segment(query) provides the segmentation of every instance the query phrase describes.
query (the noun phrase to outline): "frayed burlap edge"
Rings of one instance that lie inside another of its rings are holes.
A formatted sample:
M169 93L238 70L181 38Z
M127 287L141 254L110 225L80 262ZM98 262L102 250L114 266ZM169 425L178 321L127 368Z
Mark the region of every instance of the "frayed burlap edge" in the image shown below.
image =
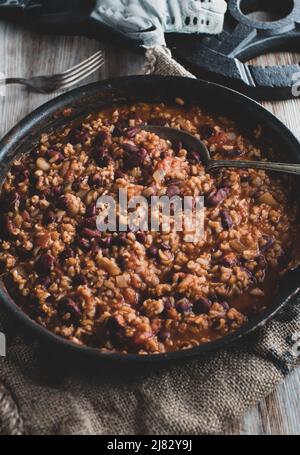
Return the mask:
M181 65L172 58L171 52L168 48L161 46L157 46L146 50L145 57L144 74L154 74L166 76L181 76L195 78L193 74L188 71Z
M19 414L17 406L12 396L3 383L0 382L0 435L22 435L24 432L24 428L22 419Z

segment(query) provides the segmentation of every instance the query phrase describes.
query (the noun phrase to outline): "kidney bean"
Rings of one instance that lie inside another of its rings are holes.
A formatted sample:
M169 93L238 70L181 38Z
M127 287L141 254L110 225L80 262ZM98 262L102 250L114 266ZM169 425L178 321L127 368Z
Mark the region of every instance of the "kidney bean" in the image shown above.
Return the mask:
M112 243L117 246L126 246L127 244L127 237L126 233L119 233L117 237L112 237Z
M108 328L113 330L120 327L124 327L127 325L123 316L119 314L117 314L115 315L110 316L106 323L107 328Z
M173 185L168 186L167 190L166 191L166 195L171 198L172 197L180 194L180 190L178 186L173 184Z
M128 142L124 142L122 145L122 147L125 153L126 152L132 154L138 153L140 149L140 148L135 145Z
M18 192L14 191L11 192L4 195L4 198L1 204L2 211L4 212L13 211L17 208L17 204L18 204L20 200L20 196Z
M61 196L60 197L58 201L58 205L62 210L66 210L69 216L73 216L72 217L77 215L80 209L80 200L74 195L70 193Z
M52 196L53 198L57 197L61 195L63 191L63 186L61 185L56 186L52 187L51 192L52 192Z
M138 160L141 164L142 163L148 154L147 150L143 148L141 148L138 154Z
M250 179L251 178L249 174L242 174L240 177L240 181L243 183L248 182Z
M80 186L82 182L79 180L75 180L72 184L72 190L76 193L80 190Z
M158 245L161 250L166 251L171 249L171 245L165 242L162 243Z
M89 177L88 183L90 186L91 187L98 188L102 186L103 184L103 180L100 174L98 173Z
M53 200L55 204L57 202L56 199L60 197L62 194L63 188L62 186L58 186L56 187L49 187L45 188L42 190L40 190L40 197L49 200Z
M97 147L99 148L94 148L92 151L92 156L93 158L96 162L99 167L107 167L111 161L112 159L109 153L107 148L103 147Z
M246 267L242 266L240 266L240 270L248 275L249 279L252 280L256 280L254 276L253 277L253 273Z
M198 131L202 140L210 138L214 134L214 130L213 126L212 126L208 124L203 124L205 125L201 125L198 129Z
M229 253L223 257L219 263L225 267L232 267L238 264L238 260L235 254L233 253Z
M15 226L14 225L12 220L7 213L2 216L1 222L1 226L0 227L4 237L14 236L18 235L18 231L19 232Z
M141 170L142 172L142 177L145 182L148 181L152 181L153 173L154 172L152 166L148 164L144 163L142 166ZM155 185L151 185L151 186L154 190Z
M105 131L100 131L95 137L93 141L93 144L97 146L103 146L104 142L109 138L109 133Z
M125 176L127 175L120 170L118 168L115 172L115 178L117 179L127 177Z
M77 323L81 319L82 315L82 311L78 303L76 302L72 299L68 297L67 297L60 299L58 306L58 310L60 314L64 315L68 313L72 316L71 317L72 322Z
M170 311L171 309L175 308L175 305L173 301L170 297L163 297L164 310L166 311Z
M91 242L91 250L93 254L97 254L100 250L100 248L99 244L98 239L92 239Z
M147 255L151 258L157 258L158 256L158 248L154 246L150 246L147 250Z
M230 308L230 307L229 303L225 301L222 301L218 303L223 307L223 309L227 312Z
M110 247L112 243L112 236L110 235L100 239L100 244L101 248L110 248Z
M50 273L54 266L54 257L47 253L43 253L39 258L36 264L36 269L38 273L46 274Z
M92 217L96 216L97 212L96 205L97 204L93 203L87 207L86 212L87 217Z
M126 134L126 135L129 139L133 139L140 130L140 128L138 127L134 127L136 128L129 129Z
M88 282L87 278L82 274L79 274L74 277L73 281L75 285L75 286L86 285Z
M264 244L260 246L260 251L263 253L267 252L273 245L275 241L274 238L268 235L262 235L262 237L264 240Z
M135 167L140 166L143 162L148 154L147 150L143 148L139 148L134 145L128 143L124 143L122 146L124 150L124 164L125 168L131 169Z
M67 200L67 199L65 195L61 195L58 200L57 203L58 208L63 210L67 210L67 205L68 207Z
M136 240L140 243L144 245L146 241L146 235L145 233L141 231L142 232L138 232L134 235L136 236Z
M88 239L84 238L79 238L81 239L78 239L77 243L80 248L86 251L89 251L91 247L90 241Z
M56 217L55 213L51 210L48 210L44 213L43 218L43 222L46 226L47 225L55 222Z
M68 141L73 145L75 145L79 143L83 143L87 141L89 139L89 135L88 131L86 131L79 129L71 129L71 130L68 135Z
M20 213L22 217L23 221L30 223L29 222L31 221L31 217L28 211L27 210L22 208L22 209ZM21 204L20 205L21 207Z
M148 120L148 124L150 125L157 126L166 126L168 122L168 120L162 117L155 117Z
M199 314L207 314L209 311L211 307L212 303L210 300L204 297L201 297L194 303L193 308L194 313L198 315Z
M49 149L46 152L46 156L48 157L53 156L53 154L58 152L59 150L59 148L55 145L51 145ZM40 154L38 152L37 158ZM50 152L50 155L47 154Z
M257 267L261 270L265 270L267 267L267 263L266 259L263 255L259 255L255 260L257 263Z
M74 258L75 257L75 253L73 249L70 247L66 247L64 251L60 254L60 260L63 262L70 258Z
M49 288L51 284L51 280L49 276L39 276L36 281L36 284L39 285L40 285L46 288L46 289Z
M26 165L19 164L17 165L13 165L11 169L11 173L14 175L15 179L15 181L19 183L25 181L29 176L29 170L24 166Z
M180 151L183 147L183 143L181 141L177 141L173 143L172 146L175 153L179 153Z
M243 152L239 149L233 149L231 150L227 150L226 153L228 157L233 157L231 158L241 156L243 155Z
M216 191L209 195L206 199L206 206L212 208L212 207L216 207L221 204L226 197L227 197L229 190L228 188L220 188L220 189Z
M170 338L171 334L170 331L164 328L159 331L157 336L159 341L163 342Z
M116 125L114 128L113 133L112 131L112 136L115 137L122 137L124 135L124 131L120 126Z
M64 155L57 149L49 149L46 154L46 157L48 160L57 164L61 163L64 159Z
M96 229L96 223L97 217L95 216L90 217L86 218L82 221L81 226L85 228L94 229L92 230Z
M197 151L190 151L187 156L187 159L190 164L201 164L202 162L200 153Z
M105 257L109 258L110 256L110 252L108 248L104 248L103 250L102 248L102 253L103 257Z
M83 236L89 239L92 238L101 238L102 235L101 232L96 229L84 228L83 228L82 232Z
M117 345L124 343L126 339L126 331L125 333L126 324L125 320L122 315L113 315L107 320L106 327L108 331L108 333L113 343Z
M217 186L218 189L224 189L224 190L229 192L230 191L231 185L232 185L230 180L225 178L221 178L221 179L222 180L218 181Z
M177 311L185 315L186 315L192 312L193 307L193 303L191 302L186 298L182 298L176 302L176 307Z
M25 165L23 164L13 164L10 171L12 175L16 176L17 175L20 173L23 173L26 169Z
M221 220L221 221L223 229L228 230L232 228L233 224L232 218L227 210L223 210L220 212Z
M183 184L183 180L177 179L168 179L167 182L168 187L170 185L182 186L181 185Z

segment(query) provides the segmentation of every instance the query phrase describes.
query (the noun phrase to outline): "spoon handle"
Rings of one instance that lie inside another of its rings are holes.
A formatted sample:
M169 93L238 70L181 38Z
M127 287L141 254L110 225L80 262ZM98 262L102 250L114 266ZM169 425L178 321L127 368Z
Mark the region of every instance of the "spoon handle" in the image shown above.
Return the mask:
M246 161L240 161L236 160L230 161L214 160L216 161L211 161L207 164L206 169L210 171L214 169L224 168L245 169L258 169L262 170L280 172L289 174L293 174L300 175L300 164L275 163L264 162Z

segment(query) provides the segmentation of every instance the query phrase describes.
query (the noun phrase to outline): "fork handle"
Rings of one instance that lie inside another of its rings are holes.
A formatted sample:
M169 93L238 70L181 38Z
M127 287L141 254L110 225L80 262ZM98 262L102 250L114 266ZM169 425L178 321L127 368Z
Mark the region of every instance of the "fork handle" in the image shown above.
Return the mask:
M26 83L26 79L22 78L7 78L5 79L0 79L0 87L1 85L16 84L24 84Z
M279 172L283 173L290 174L300 175L300 164L275 163L264 162L246 161L240 161L238 160L228 161L217 160L209 162L206 168L209 171L216 169L223 168L246 169L256 169L268 171Z

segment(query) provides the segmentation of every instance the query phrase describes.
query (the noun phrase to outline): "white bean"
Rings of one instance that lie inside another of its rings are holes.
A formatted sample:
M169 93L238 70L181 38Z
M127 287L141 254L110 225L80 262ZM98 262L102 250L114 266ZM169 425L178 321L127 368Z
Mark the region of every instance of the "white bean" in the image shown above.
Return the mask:
M36 161L36 164L37 168L43 171L49 171L51 167L49 163L43 157L39 157Z

